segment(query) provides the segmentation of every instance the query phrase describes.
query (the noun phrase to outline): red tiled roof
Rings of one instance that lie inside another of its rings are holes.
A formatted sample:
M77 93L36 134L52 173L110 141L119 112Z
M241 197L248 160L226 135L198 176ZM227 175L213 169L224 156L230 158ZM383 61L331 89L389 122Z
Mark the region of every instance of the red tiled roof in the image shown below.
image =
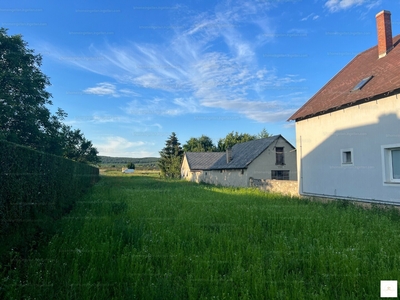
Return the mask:
M373 47L359 54L335 76L295 113L288 120L299 120L308 118L340 109L344 107L354 105L374 99L378 96L382 96L400 88L400 45L397 45L400 39L400 35L393 38L394 48L384 57L378 59L378 46ZM351 91L361 80L372 75L373 77L366 85L359 90L352 92Z

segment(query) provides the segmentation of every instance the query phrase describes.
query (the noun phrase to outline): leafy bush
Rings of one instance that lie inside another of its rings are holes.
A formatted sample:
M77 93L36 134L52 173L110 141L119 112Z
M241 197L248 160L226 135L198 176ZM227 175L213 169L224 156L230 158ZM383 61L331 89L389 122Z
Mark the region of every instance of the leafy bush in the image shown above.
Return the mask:
M135 164L131 162L132 163L127 164L127 168L130 169L135 169Z

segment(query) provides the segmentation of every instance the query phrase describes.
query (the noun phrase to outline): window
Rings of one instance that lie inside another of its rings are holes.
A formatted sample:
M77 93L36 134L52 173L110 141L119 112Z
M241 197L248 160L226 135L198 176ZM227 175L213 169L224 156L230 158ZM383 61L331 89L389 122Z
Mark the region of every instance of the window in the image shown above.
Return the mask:
M393 180L400 181L400 149L393 149L389 152L391 152L391 157L390 155L391 161L391 177Z
M350 151L346 151L344 152L343 153L343 163L352 163L351 151L350 153Z
M341 164L344 165L352 165L354 164L353 157L353 149L341 149Z
M396 183L394 184L400 183L400 144L395 144L393 145L382 146L382 154L383 172L383 176L384 184L391 184Z
M282 165L286 164L284 162L284 148L282 147L278 147L274 148L276 149L276 165Z
M241 173L243 176L244 173L244 169L241 169Z
M282 180L289 180L289 170L272 170L271 173L271 179Z
M368 77L367 77L361 80L351 91L352 92L359 90L361 90L365 84L369 82L372 78L374 76L370 76Z

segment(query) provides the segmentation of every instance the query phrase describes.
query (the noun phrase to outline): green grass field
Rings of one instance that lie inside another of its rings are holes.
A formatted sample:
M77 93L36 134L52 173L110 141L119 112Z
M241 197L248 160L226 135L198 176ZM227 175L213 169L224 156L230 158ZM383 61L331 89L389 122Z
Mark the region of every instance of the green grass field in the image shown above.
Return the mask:
M86 196L80 199L71 213L58 221L56 234L33 249L28 258L22 258L10 250L10 264L1 268L0 298L11 299L305 299L380 299L380 280L400 280L400 219L397 209L374 209L366 210L346 202L319 203L260 192L252 189L224 188L178 181L161 180L155 175L122 175L118 172L107 172Z

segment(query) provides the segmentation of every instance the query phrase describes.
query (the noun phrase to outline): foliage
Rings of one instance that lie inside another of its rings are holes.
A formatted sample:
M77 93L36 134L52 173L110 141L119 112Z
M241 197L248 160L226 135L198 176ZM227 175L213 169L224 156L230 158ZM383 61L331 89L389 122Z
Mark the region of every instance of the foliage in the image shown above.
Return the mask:
M257 139L267 138L273 136L273 135L268 132L264 127L258 135L257 133Z
M254 140L258 137L246 133L242 133L240 134L237 132L234 133L233 130L231 133L227 134L225 138L223 138L219 139L218 144L218 151L227 151L225 150L232 147L236 144Z
M5 141L0 140L0 217L0 236L4 243L0 249L0 257L3 256L4 247L28 241L37 233L67 212L71 210L78 196L88 187L98 180L99 172L97 168L84 164L79 163L57 156L33 150L29 148ZM11 240L9 244L3 241L6 237ZM12 239L18 236L18 241Z
M201 137L197 138L190 138L183 146L183 150L186 152L211 152L216 151L216 147L208 136L202 135Z
M397 210L388 211L368 210L350 204L344 207L333 202L326 204L261 192L253 189L216 187L181 181L169 181L147 176L122 177L115 171L116 176L106 176L78 201L73 211L57 223L59 230L48 243L44 243L26 259L20 259L10 252L10 263L3 266L2 286L0 298L5 299L267 299L378 299L379 283L381 279L398 279L400 239L395 238L399 231L400 216Z
M79 129L73 130L68 126L64 126L62 132L63 138L61 142L64 144L63 151L63 157L64 157L80 162L93 163L95 164L100 162L100 160L97 156L98 150L92 146L92 142L86 139L83 134Z
M118 164L124 164L124 165L131 162L135 164L143 165L154 165L158 162L159 158L155 157L136 158L122 157L114 157L102 156L98 156L100 160L100 163L105 165Z
M183 154L182 148L175 133L173 131L166 143L165 147L159 152L161 157L158 163L161 173L162 177L175 178L180 178L180 172Z
M21 35L7 36L6 29L0 28L0 133L2 138L10 141L29 146L36 149L40 149L45 136L43 129L47 127L50 113L45 104L53 104L49 99L52 95L44 90L50 83L48 77L43 74L40 70L42 59L41 55L34 55L34 51L26 48L28 44L23 41Z
M28 44L23 40L21 35L8 36L6 29L0 27L0 139L6 140L38 150L72 159L81 162L98 163L97 152L90 141L86 140L80 130L74 130L62 122L67 115L60 107L53 116L45 105L52 105L51 94L45 90L50 84L49 78L41 72L42 55L35 55L33 50L28 48Z
M130 169L135 169L135 164L131 162L127 164L127 168Z

